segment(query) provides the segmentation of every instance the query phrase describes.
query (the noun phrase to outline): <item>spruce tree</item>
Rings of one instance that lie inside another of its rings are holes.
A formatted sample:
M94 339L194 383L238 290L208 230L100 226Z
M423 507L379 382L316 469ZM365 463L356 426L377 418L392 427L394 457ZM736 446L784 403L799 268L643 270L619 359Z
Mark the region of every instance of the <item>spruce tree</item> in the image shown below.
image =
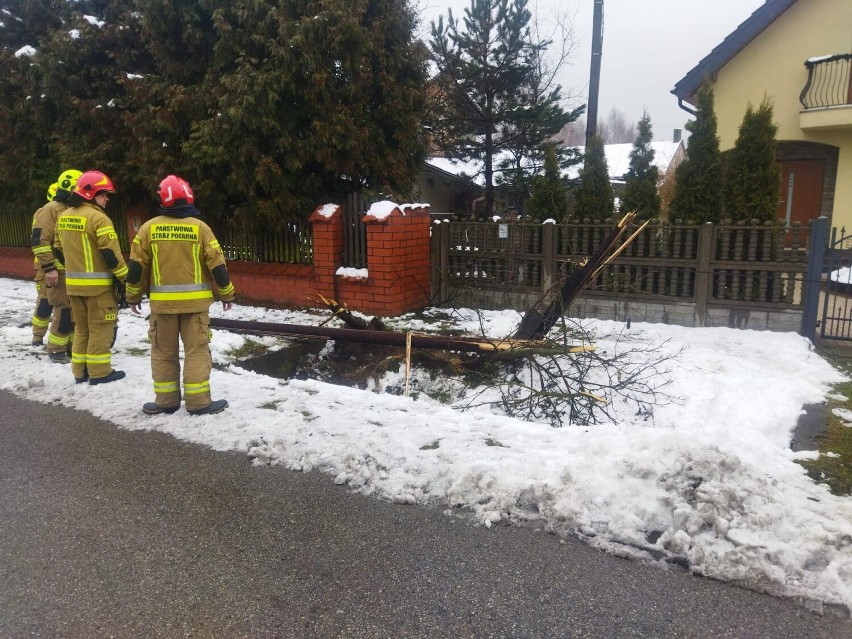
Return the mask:
M504 170L512 171L506 176L521 191L528 187L523 171L527 169L529 156L537 152L540 164L544 144L582 111L567 113L561 107L561 87L542 82L542 56L550 41L534 41L529 24L532 17L525 0L472 0L461 21L456 20L450 10L446 25L443 18L432 24L430 47L438 72L433 82L435 94L431 120L434 141L447 157L482 163L485 189L485 216L492 216L495 204L495 170L503 154L509 154Z
M670 217L704 223L708 222L719 223L721 219L723 178L712 89L706 83L698 92L696 118L686 124L686 128L691 134L688 142L686 158L676 169L675 180L675 192L670 209Z
M593 136L585 149L584 164L579 175L579 183L575 191L576 205L576 215L582 219L587 218L602 222L608 221L612 218L614 211L614 194L609 177L603 142L599 136Z
M639 219L649 219L657 217L660 211L660 198L657 187L659 175L657 167L653 165L655 153L651 146L651 142L653 137L650 117L646 111L638 124L638 133L631 151L629 169L625 177L625 186L620 205L622 212L628 212L635 211Z
M762 222L775 220L780 201L779 182L779 168L776 161L777 143L777 126L773 121L773 105L769 98L765 98L757 110L749 103L739 130L739 134L726 166L725 193L724 201L726 217L734 221L745 221L758 220Z
M551 144L546 146L543 175L536 176L533 181L532 194L527 204L526 211L529 216L538 221L543 221L549 218L553 218L557 221L561 221L567 211L568 202L566 189L562 182L556 153L555 145Z

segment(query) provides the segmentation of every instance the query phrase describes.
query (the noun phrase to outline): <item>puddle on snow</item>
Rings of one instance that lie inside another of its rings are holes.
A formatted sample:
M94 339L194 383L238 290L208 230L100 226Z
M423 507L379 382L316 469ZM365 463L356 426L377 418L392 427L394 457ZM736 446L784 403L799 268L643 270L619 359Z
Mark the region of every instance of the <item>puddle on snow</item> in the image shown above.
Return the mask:
M326 344L326 340L319 340L312 339L295 341L281 349L235 363L240 367L260 374L280 379L290 379L296 372L303 358L309 355L317 355Z

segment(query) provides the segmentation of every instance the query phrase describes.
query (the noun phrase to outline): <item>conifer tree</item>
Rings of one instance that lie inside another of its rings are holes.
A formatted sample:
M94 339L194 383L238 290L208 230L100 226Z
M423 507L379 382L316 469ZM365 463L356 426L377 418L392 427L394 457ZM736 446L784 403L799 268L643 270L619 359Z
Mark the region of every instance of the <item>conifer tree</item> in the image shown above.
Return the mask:
M638 133L630 154L630 162L629 169L625 177L625 186L620 205L622 213L636 211L638 219L650 219L658 216L660 211L660 198L657 187L659 175L657 167L653 165L655 153L651 146L651 142L653 137L650 117L646 111L638 124Z
M746 221L757 220L764 222L775 219L780 201L779 182L779 168L776 161L777 143L777 126L773 121L773 106L771 100L765 98L757 110L749 103L739 130L739 134L726 166L725 193L724 201L726 217L734 221Z
M71 11L66 25L54 31L43 40L37 59L40 84L43 88L45 108L52 112L57 125L52 132L54 153L62 165L76 166L83 170L95 168L109 174L122 196L150 197L152 187L140 178L133 151L138 147L138 140L125 120L132 109L125 89L128 72L151 72L150 58L141 43L139 18L128 0L104 0L68 3Z
M448 158L479 161L483 167L485 191L485 216L492 216L495 204L495 170L504 151L511 155L504 169L510 171L507 178L520 192L528 187L523 173L529 163L526 156L538 153L537 163L540 167L544 144L566 124L580 115L582 109L567 114L561 107L561 86L542 83L542 56L551 41L534 41L529 24L532 17L525 0L471 0L470 7L465 9L462 20L456 20L450 10L446 25L443 18L432 24L430 47L438 72L433 82L436 94L431 120L435 142Z
M686 158L676 169L675 180L675 192L670 208L670 217L704 223L708 222L719 223L721 218L723 178L717 126L712 89L706 84L698 91L696 118L686 124L686 128L691 134L688 144Z
M614 195L609 176L607 163L602 139L594 135L585 149L584 164L579 175L579 183L575 191L576 205L576 216L582 218L590 218L597 221L608 221L612 218L614 211Z
M425 55L420 53L413 37L414 17L407 0L326 0L286 1L232 0L214 13L219 39L214 49L211 88L215 97L212 116L198 123L185 149L205 176L207 186L238 212L266 220L305 217L322 198L343 197L348 191L359 189L401 198L410 189L425 156L425 141L421 123L424 113Z
M536 220L541 221L552 218L560 222L567 212L568 199L566 190L560 176L559 166L554 144L548 144L545 153L544 171L543 175L536 176L533 181L532 194L527 205L526 211L529 216Z
M16 193L15 203L28 210L43 204L45 188L54 180L59 169L52 150L52 130L56 122L56 113L51 107L51 96L41 82L39 68L40 52L44 40L67 19L69 12L67 2L54 3L47 0L0 0L0 66L0 188L7 193Z
M149 185L149 193L167 173L175 173L189 180L200 200L207 205L209 193L201 184L196 166L186 155L184 146L191 136L193 124L204 121L212 110L215 81L208 82L213 48L218 37L213 25L213 12L226 4L228 0L134 0L141 43L146 55L135 60L136 68L127 68L121 82L126 93L125 122L135 140L130 159L140 182Z

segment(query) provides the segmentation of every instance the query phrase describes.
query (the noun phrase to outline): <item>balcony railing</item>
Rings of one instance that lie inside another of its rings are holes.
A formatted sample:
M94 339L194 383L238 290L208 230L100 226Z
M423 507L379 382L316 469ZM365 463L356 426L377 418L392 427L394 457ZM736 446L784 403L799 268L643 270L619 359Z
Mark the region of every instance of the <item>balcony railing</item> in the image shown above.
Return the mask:
M839 54L808 59L804 64L808 70L808 79L799 99L805 109L813 109L852 104L852 83L850 79L852 75L852 54Z

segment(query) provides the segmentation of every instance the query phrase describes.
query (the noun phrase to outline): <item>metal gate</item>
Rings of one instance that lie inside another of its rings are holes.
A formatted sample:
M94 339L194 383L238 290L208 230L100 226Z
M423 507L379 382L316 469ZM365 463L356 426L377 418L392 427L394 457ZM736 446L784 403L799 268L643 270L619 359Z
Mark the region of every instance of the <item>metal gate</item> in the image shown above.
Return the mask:
M830 240L825 250L824 265L824 280L821 304L821 314L819 322L819 337L826 339L852 340L852 235L845 235L845 230L833 228L831 232Z
M354 192L347 198L347 204L343 209L344 245L342 258L343 266L351 268L367 268L367 239L366 226L362 220L371 204L358 192Z

